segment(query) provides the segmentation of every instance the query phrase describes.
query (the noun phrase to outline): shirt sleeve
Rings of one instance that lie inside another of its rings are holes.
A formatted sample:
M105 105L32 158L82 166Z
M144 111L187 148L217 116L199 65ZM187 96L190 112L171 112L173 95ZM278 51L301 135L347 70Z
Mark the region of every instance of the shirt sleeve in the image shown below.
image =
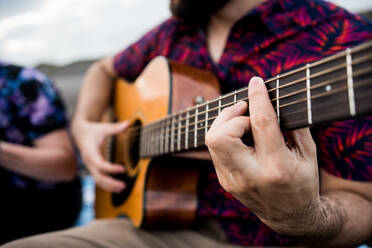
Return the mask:
M30 68L23 68L20 72L18 78L18 86L14 92L11 99L12 103L18 110L17 123L13 123L18 127L25 136L25 137L30 143L34 140L54 130L66 127L67 123L64 105L60 96L56 89L48 78L37 70Z

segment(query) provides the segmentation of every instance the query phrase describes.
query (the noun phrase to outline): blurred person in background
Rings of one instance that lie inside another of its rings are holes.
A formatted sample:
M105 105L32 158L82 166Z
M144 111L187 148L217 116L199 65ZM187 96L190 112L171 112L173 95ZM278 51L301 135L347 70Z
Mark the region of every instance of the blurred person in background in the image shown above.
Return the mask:
M0 62L0 193L1 197L0 212L0 225L1 229L0 244L14 239L40 233L66 228L73 225L80 211L81 199L80 181L77 176L77 172L75 158L67 130L67 122L64 110L64 106L58 93L49 79L37 70Z
M198 223L212 223L208 232L198 226L191 230L169 231L148 231L134 228L127 219L97 220L83 227L21 240L10 244L5 247L49 247L52 242L54 247L203 247L286 246L298 244L353 247L372 238L372 155L369 149L372 136L372 117L367 117L327 124L314 129L312 138L308 128L286 133L290 139L290 146L285 142L262 80L255 75L266 79L372 39L372 24L365 19L327 2L315 0L298 1L294 0L213 0L207 1L185 0L171 0L172 17L146 34L141 39L113 57L101 60L93 65L86 74L73 124L73 133L85 163L100 187L113 192L121 192L125 187L125 182L116 179L111 175L124 173L122 166L105 162L100 152L100 146L106 137L124 132L128 123L108 124L97 122L110 101L112 86L117 77L122 77L130 81L135 79L152 59L159 55L192 66L212 71L218 77L223 94L249 84L251 117L242 117L248 105L241 103L223 110L208 132L206 140L214 165L201 179L197 215ZM245 132L253 132L255 150L245 146L240 139Z

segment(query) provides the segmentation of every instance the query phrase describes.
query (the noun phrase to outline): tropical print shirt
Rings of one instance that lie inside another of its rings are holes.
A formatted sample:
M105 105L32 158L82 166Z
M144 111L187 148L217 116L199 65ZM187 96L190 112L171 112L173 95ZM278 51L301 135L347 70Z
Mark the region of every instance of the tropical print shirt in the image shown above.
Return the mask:
M330 3L318 0L268 0L248 13L233 26L227 40L223 55L215 64L208 53L205 30L197 25L187 24L173 17L167 20L146 34L139 40L115 56L114 66L119 75L129 80L134 80L141 72L151 59L159 55L192 66L212 71L218 77L223 93L226 93L248 85L250 78L257 75L267 79L273 76L317 60L361 43L372 38L372 24L362 17L351 13ZM372 181L372 116L356 119L336 122L320 126L313 130L313 137L317 144L319 157L318 162L319 166L335 176L353 180ZM231 243L243 245L291 245L291 238L277 234L264 224L251 212L222 188L219 184L213 166L206 177L201 179L198 213L198 218L214 218L218 220Z
M11 143L29 146L33 145L34 140L54 130L66 127L66 119L64 106L59 95L49 79L44 75L38 71L32 68L27 68L0 62L0 139ZM10 186L25 188L54 188L54 183L39 182L4 169L0 168L0 174L4 180L8 180Z

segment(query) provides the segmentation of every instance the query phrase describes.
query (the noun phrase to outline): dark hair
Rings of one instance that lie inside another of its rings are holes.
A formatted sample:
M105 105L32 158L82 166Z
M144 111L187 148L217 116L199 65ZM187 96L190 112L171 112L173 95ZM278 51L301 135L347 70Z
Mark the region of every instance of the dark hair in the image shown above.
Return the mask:
M199 23L206 23L209 19L210 15L221 9L229 0L170 0L170 9L173 15L188 22Z

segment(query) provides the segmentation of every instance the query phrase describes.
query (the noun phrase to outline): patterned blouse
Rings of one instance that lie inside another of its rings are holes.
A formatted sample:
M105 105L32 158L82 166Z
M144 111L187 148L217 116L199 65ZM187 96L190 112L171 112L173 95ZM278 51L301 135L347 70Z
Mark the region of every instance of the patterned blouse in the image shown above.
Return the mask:
M363 17L349 13L345 10L330 3L318 0L268 0L248 13L233 26L228 38L223 54L218 63L214 63L208 53L205 30L195 25L186 24L175 18L170 18L146 34L138 41L115 56L114 65L120 76L133 81L140 73L151 59L160 55L192 66L210 70L219 78L223 94L246 86L252 76L258 75L266 79L278 74L320 59L372 38L372 25ZM362 181L372 181L372 116L356 119L336 122L318 127L312 131L318 148L318 160L319 166L335 176ZM213 168L202 181L198 211L198 218L217 218L231 243L243 245L291 245L291 239L275 233L220 186Z
M52 85L50 80L37 70L4 63L0 62L0 139L11 143L20 144L27 146L32 146L34 140L54 130L66 127L67 124L63 104L56 90ZM53 188L55 184L51 183L40 182L14 173L6 170L0 169L0 175L5 176L9 181L9 185L25 188Z

